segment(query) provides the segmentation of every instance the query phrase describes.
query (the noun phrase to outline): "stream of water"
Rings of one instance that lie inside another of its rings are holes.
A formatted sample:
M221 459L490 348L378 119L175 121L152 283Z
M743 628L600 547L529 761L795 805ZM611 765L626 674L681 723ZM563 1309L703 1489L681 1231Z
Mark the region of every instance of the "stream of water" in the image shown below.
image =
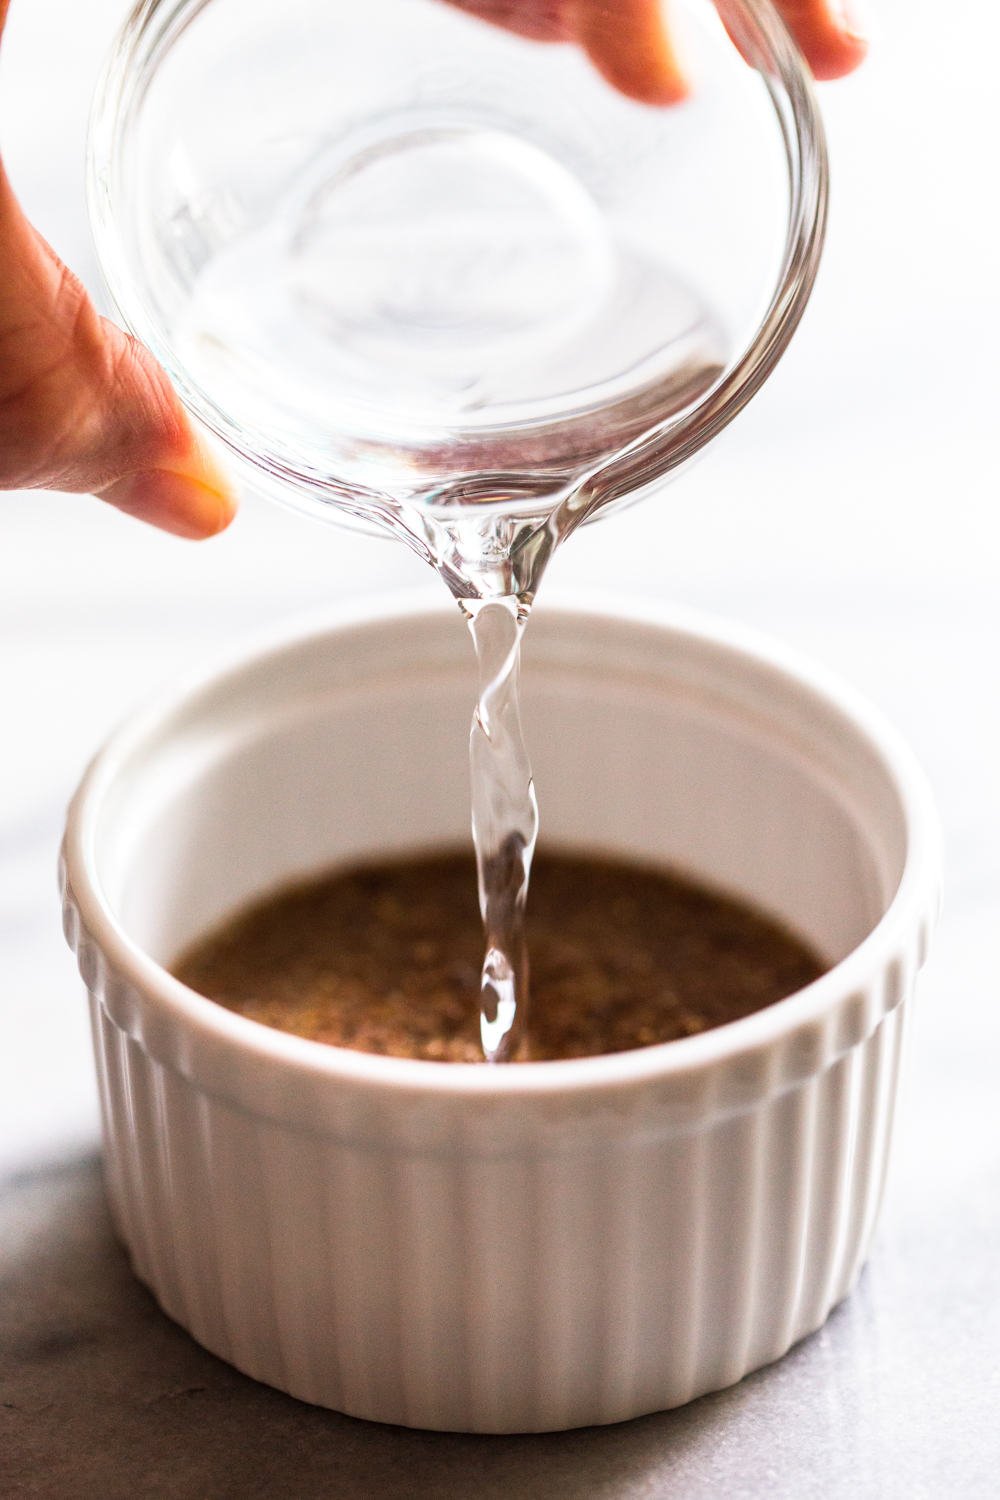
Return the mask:
M516 599L463 601L477 656L479 685L470 738L471 804L480 907L484 926L485 952L481 974L480 1025L484 1055L489 1062L508 1061L526 1047L529 986L529 962L525 932L525 916L531 865L538 832L538 810L530 762L522 730L519 699L520 644L529 611Z

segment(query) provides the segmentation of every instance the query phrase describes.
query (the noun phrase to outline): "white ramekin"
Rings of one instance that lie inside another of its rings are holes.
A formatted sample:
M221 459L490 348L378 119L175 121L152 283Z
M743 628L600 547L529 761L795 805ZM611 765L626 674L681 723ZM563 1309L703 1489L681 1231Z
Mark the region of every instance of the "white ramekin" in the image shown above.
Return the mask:
M111 1206L138 1275L194 1338L244 1371L307 1401L390 1423L481 1432L536 1431L615 1421L668 1407L737 1380L818 1327L855 1281L871 1238L883 1186L911 996L938 900L939 842L927 790L907 751L869 708L821 674L741 631L671 613L541 607L528 634L525 707L547 840L667 862L758 902L813 940L835 966L812 986L756 1015L691 1039L603 1058L494 1068L397 1060L323 1047L258 1025L196 996L161 967L202 928L253 893L333 862L467 838L466 736L474 674L466 633L452 610L353 613L247 655L126 725L95 759L70 809L64 856L66 930L90 993Z

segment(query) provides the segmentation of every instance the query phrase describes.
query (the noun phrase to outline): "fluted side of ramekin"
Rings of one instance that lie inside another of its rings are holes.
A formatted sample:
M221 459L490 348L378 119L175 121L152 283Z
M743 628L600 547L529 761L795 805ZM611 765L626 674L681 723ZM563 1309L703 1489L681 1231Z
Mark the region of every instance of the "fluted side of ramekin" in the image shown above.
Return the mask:
M420 1132L385 1146L377 1106L360 1096L335 1130L305 1131L241 1109L158 1060L110 1019L125 984L82 928L72 893L67 894L67 930L88 984L104 1127L109 1198L136 1271L167 1312L209 1349L245 1372L303 1399L362 1417L414 1426L482 1432L549 1430L619 1420L684 1403L775 1359L820 1324L856 1279L870 1243L882 1193L913 986L931 913L865 987L845 997L834 1018L704 1074L666 1124L652 1083L616 1105L613 1121L594 1105L538 1132L534 1150L504 1139L512 1122L499 1113L492 1133L477 1125L435 1148Z

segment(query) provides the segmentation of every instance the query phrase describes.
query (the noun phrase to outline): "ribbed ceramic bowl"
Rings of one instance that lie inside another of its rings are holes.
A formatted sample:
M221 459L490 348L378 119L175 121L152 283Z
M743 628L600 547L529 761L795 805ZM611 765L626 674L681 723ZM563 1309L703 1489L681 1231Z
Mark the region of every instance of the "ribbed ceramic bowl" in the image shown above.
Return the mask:
M904 747L868 708L812 670L734 630L667 615L542 608L529 631L525 694L546 841L674 864L779 915L818 946L834 966L809 988L747 1019L679 1042L597 1059L492 1067L403 1061L333 1049L275 1032L214 1005L173 980L162 965L226 910L282 880L344 860L464 840L468 823L465 743L473 680L467 635L453 612L358 613L248 655L125 726L94 761L70 810L65 846L66 928L90 994L112 1209L138 1275L199 1342L248 1373L308 1401L389 1423L484 1432L533 1431L615 1421L686 1402L774 1359L821 1323L858 1277L879 1211L913 988L939 895L936 825L923 782Z

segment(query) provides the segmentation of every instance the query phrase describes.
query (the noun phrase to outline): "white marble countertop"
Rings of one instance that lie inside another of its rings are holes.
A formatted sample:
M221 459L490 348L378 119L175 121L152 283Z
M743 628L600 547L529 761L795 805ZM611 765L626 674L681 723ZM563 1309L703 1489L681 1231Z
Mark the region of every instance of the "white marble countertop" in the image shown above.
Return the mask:
M974 0L883 0L880 49L865 73L825 94L835 170L833 230L820 286L793 349L762 396L697 468L656 500L577 536L553 566L549 587L674 599L738 617L794 641L864 688L910 737L934 784L946 832L947 910L926 976L896 1159L875 1253L858 1291L821 1331L777 1366L682 1411L603 1431L514 1439L440 1437L371 1426L308 1408L251 1383L195 1347L132 1280L107 1226L97 1173L98 1125L81 988L60 934L54 867L64 805L87 757L114 722L171 675L267 623L345 595L441 586L405 551L249 504L231 534L198 548L164 538L82 498L0 496L0 1496L401 1496L780 1497L871 1500L994 1496L1000 1459L1000 974L994 954L1000 929L1000 484L996 350L1000 343L995 197L1000 19ZM95 68L122 7L118 0L15 0L0 80L0 135L14 182L56 247L95 283L82 206L82 127Z

